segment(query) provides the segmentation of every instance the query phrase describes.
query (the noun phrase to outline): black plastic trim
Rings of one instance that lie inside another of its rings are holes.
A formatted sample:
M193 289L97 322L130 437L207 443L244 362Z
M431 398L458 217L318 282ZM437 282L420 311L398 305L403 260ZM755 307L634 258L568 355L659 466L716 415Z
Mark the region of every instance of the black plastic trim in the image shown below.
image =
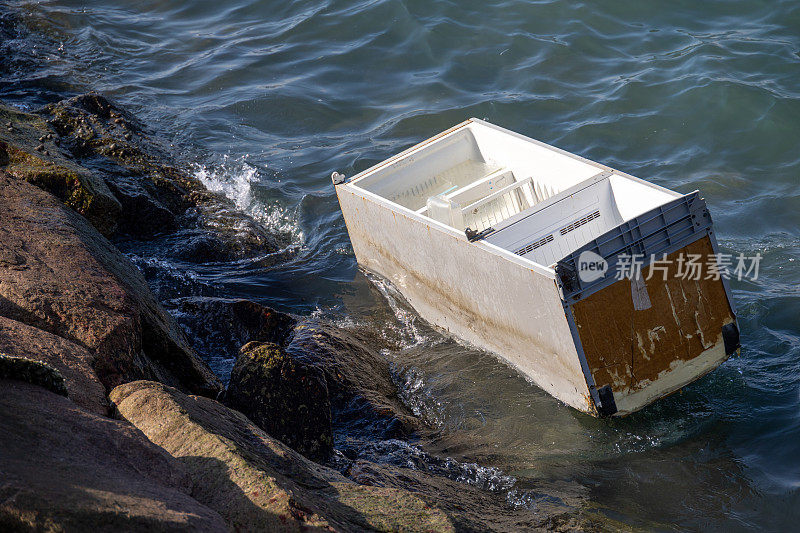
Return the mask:
M465 234L469 242L473 242L484 238L492 233L496 231L491 227L479 232L474 231L470 228L465 228Z
M726 355L730 355L740 348L740 335L738 327L735 322L728 323L722 327L722 334Z
M601 417L608 417L614 414L618 411L614 398L613 391L609 385L606 385L597 390L600 401L600 405L596 406Z

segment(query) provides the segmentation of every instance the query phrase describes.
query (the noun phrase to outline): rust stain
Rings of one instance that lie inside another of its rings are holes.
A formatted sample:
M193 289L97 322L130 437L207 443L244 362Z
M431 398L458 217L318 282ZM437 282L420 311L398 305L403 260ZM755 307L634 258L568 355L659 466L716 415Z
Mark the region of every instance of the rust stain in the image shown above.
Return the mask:
M585 411L593 416L599 416L599 412L598 414L595 403L589 394L582 394L583 398L587 405L587 410Z
M679 361L689 361L714 345L724 324L731 322L734 318L721 280L703 280L707 273L704 263L700 280L684 280L677 276L677 254L701 254L704 258L713 253L710 239L706 236L668 256L671 260L666 282L658 271L652 279L644 281L653 307L643 310L634 310L630 280L621 280L574 304L574 316L588 364L598 388L609 384L614 392L626 391L633 392L658 379L659 375ZM645 278L649 275L649 267L642 270Z

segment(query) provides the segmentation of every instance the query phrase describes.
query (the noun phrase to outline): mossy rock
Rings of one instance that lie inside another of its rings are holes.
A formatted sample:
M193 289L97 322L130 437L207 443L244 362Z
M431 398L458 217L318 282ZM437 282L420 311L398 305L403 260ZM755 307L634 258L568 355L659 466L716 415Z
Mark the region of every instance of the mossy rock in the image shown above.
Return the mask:
M64 203L89 219L96 218L98 203L104 203L102 198L98 197L87 177L74 169L59 165L45 159L26 152L8 144L5 148L8 157L6 171L18 178L23 179L49 192L64 202ZM111 206L114 202L105 202ZM104 221L101 225L108 225ZM110 215L113 213L104 213Z
M291 357L277 344L261 342L251 342L244 346L232 372L229 387L224 396L224 403L246 415L251 421L273 436L309 458L318 460L326 458L332 450L333 442L331 412L327 386L323 372L315 367L303 363Z
M42 387L55 393L66 397L68 394L64 379L60 372L48 364L20 357L14 357L0 353L0 379L9 379L27 382Z
M382 439L403 438L413 433L421 427L420 421L400 399L398 390L390 371L389 363L372 342L358 331L338 327L332 323L312 318L305 320L295 327L285 350L296 359L320 369L324 372L332 405L338 421L345 421L349 424L367 428Z
M102 233L107 236L115 232L122 207L103 181L72 160L69 153L61 149L62 137L43 117L0 104L0 122L3 126L0 130L0 168L17 178L25 180L54 195L67 205L85 217ZM4 125L8 123L13 125L9 128Z

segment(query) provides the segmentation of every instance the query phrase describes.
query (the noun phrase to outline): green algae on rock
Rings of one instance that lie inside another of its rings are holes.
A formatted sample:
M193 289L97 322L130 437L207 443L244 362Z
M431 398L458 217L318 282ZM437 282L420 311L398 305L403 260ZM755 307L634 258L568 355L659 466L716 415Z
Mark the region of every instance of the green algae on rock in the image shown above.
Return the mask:
M25 112L0 104L0 121L13 123L11 128L0 128L0 168L18 178L26 180L47 191L84 216L102 233L108 236L117 229L117 221L123 207L111 192L104 181L71 160L68 153L60 148L60 136L41 116Z
M0 352L10 356L19 357L44 363L56 369L63 377L69 398L87 411L104 416L108 414L108 402L105 389L92 366L96 358L88 349L76 343L38 328L0 316Z
M333 444L331 412L325 375L321 370L297 360L287 353L277 344L264 342L251 342L243 346L232 372L229 386L224 395L224 404L243 413L257 425L295 450L314 460L325 459L332 450Z
M64 378L59 371L46 363L41 362L21 357L15 357L0 353L0 379L6 379L22 381L42 387L56 394L64 396L68 396Z

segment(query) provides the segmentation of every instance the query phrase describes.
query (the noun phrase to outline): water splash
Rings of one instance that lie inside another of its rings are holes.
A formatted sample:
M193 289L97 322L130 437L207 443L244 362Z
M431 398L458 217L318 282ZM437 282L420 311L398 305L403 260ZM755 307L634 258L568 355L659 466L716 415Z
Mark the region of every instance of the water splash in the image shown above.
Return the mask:
M510 490L517 482L516 478L506 474L500 469L493 467L481 466L476 463L462 463L450 457L443 458L430 454L420 447L402 440L391 439L382 441L369 443L362 449L360 458L383 464L389 464L399 467L426 472L492 492L502 492Z
M398 322L397 332L401 334L403 340L401 343L401 349L410 349L425 345L431 345L442 341L423 333L417 322L419 318L417 314L410 310L401 302L403 297L400 294L389 282L384 279L369 273L365 273L367 277L380 292L384 297Z
M267 230L291 235L292 245L302 245L305 240L305 236L298 223L297 208L291 209L284 206L276 199L261 198L257 189L259 184L268 182L257 167L247 162L246 157L235 159L226 154L219 165L196 164L192 165L194 175L209 191L221 193L235 204L237 210L249 215Z
M252 202L252 184L257 182L257 169L242 160L235 164L231 162L229 156L225 155L221 166L215 168L202 165L196 165L194 174L209 191L221 193L234 202L238 209L245 212L249 210Z

